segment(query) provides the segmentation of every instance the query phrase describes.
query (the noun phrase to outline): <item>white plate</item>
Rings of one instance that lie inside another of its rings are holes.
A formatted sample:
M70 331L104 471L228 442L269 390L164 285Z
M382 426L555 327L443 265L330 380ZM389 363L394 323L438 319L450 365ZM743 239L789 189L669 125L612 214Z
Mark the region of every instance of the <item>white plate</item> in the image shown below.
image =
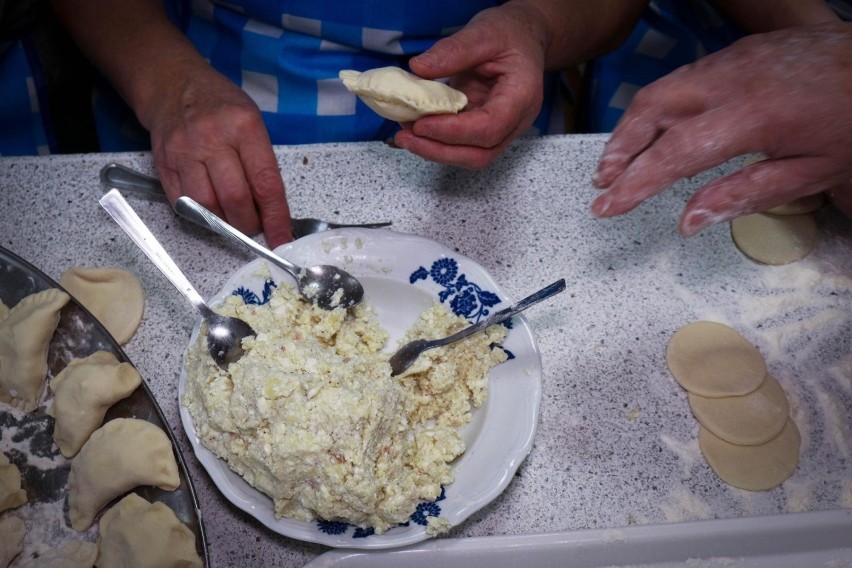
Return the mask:
M424 514L441 516L456 526L503 492L519 466L530 450L537 425L541 393L541 356L529 326L523 316L516 316L504 345L511 358L491 370L488 399L463 432L468 450L453 464L455 479L435 503L422 503L406 525L395 527L380 535L341 522L302 522L287 518L275 519L271 500L229 469L226 463L200 444L189 412L181 405L179 414L197 457L222 493L234 504L274 531L289 537L336 547L363 548L387 548L407 545L427 539ZM472 322L512 303L494 280L480 265L432 240L383 229L340 229L307 236L275 250L282 256L300 266L331 264L340 266L360 279L365 289L365 299L376 308L380 323L390 335L386 350L390 351L401 336L437 298ZM262 278L253 274L264 261L256 259L236 272L210 301L214 305L236 291L249 301L263 302L268 291ZM269 267L275 281L294 281L280 268ZM185 372L180 373L179 396L185 391ZM189 342L195 341L201 324L199 319Z

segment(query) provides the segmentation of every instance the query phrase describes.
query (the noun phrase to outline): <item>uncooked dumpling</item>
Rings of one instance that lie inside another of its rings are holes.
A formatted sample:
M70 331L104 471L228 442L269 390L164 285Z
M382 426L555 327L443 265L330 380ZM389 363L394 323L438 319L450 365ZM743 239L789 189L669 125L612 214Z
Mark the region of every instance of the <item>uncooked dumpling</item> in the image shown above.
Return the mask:
M17 517L12 516L0 519L0 568L7 568L13 559L21 552L26 529L24 521Z
M795 472L799 462L800 434L793 420L788 420L779 435L765 444L753 446L744 446L728 443L702 427L699 433L699 447L714 472L725 482L738 488L755 491L768 490L781 484Z
M19 568L91 568L94 566L98 553L97 545L91 542L73 540L67 542L58 548L46 551L35 558L21 564Z
M75 267L65 271L62 275L59 283L99 320L118 343L123 345L133 336L141 321L144 308L144 294L141 284L135 276L126 270L115 268L79 268Z
M683 326L674 333L668 344L666 355L668 366L672 374L679 384L688 391L706 397L724 397L745 395L755 390L762 384L767 371L764 359L758 350L735 330L723 324L707 321L698 321Z
M59 289L47 289L24 298L10 310L8 314L0 323L0 400L30 411L36 408L48 368L47 358L49 345L60 319L60 310L71 298Z
M20 471L15 464L12 464L4 454L0 453L0 512L21 506L27 501L26 491L22 487L22 479Z
M466 106L467 98L463 93L441 82L423 79L396 67L384 67L361 72L350 70L340 71L339 76L346 88L357 95L369 107L382 117L399 122L411 122L425 115L438 114L455 114Z
M196 550L195 537L191 530L178 519L172 509L160 502L151 503L132 492L104 513L99 524L99 557L98 568L178 568L201 567L203 564Z
M702 397L693 393L688 393L688 400L693 413L701 424L717 436L730 443L741 445L759 445L767 442L779 434L788 420L789 406L785 392L780 385L771 375L767 374L761 386L753 392L742 396L715 398Z
M774 215L759 213L736 218L731 221L731 235L735 244L742 253L755 261L770 265L782 265L801 260L817 247L819 234L817 224L812 214L786 215Z
M120 362L111 352L99 351L83 359L73 359L50 383L50 387L54 394L53 404L48 413L55 418L54 439L64 457L73 457L96 429L100 427L107 411L112 405L131 394L141 383L141 376L130 363Z
M157 426L141 419L119 418L110 421L94 432L72 461L69 477L69 512L72 528L82 532L91 525L98 512L110 501L135 487L142 485L156 486L169 491L176 489L180 482L177 465L168 436Z

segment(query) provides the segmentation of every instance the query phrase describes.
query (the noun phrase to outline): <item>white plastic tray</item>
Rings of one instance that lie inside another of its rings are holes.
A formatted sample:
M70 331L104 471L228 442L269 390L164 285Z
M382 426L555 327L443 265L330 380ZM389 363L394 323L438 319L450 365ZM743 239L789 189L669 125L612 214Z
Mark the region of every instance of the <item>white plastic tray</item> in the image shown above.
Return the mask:
M556 533L504 536L438 539L405 548L382 551L335 550L325 553L304 568L377 568L401 566L408 568L433 568L437 566L463 566L467 568L564 568L668 568L679 566L694 568L807 568L815 567L852 568L852 509L732 519L636 526L619 529L598 529Z

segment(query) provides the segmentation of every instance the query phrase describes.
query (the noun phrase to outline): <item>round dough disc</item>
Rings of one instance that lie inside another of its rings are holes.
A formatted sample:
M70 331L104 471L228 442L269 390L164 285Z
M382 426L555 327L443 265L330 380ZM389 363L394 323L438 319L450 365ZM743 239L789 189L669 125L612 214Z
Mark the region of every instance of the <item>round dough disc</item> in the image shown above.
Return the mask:
M816 221L811 214L785 215L780 216L759 213L736 218L731 221L731 234L734 242L741 252L755 261L771 265L782 265L801 260L816 248L818 241L818 229Z
M789 405L783 387L768 373L761 386L751 393L742 396L715 398L702 397L693 393L688 393L689 404L696 419L707 429L720 438L730 443L741 445L758 445L766 443L777 436L784 427L789 415Z
M674 333L667 346L666 359L670 371L679 384L688 391L709 398L740 396L753 392L762 384L767 372L764 358L752 344L733 329L723 324L707 321L698 321L683 326Z
M144 294L141 284L135 276L126 270L115 268L85 268L75 267L67 270L62 274L59 283L102 323L107 330L119 344L123 345L132 337L141 321L144 308Z
M742 489L754 491L768 490L781 484L793 474L798 466L801 438L798 429L793 421L788 419L779 435L765 444L753 446L744 446L727 443L702 426L699 433L699 448L712 469L724 482Z
M766 213L777 215L792 215L813 212L820 208L825 203L825 197L823 193L812 194L772 208L766 211Z

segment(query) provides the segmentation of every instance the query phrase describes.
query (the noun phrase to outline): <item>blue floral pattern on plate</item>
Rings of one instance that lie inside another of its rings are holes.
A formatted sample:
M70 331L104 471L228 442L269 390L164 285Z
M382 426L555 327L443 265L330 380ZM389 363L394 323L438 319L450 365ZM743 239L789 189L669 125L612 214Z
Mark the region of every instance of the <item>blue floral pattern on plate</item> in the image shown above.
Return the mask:
M410 275L409 282L414 285L419 281L431 278L435 283L444 288L438 293L439 302L446 303L449 299L449 306L456 315L466 318L472 323L476 323L491 314L491 308L499 304L501 300L496 293L486 290L477 284L469 280L465 274L459 274L459 264L455 259L448 257L443 257L434 261L428 270L422 265ZM516 357L509 350L501 346L509 359ZM512 318L502 323L508 328L512 329Z

